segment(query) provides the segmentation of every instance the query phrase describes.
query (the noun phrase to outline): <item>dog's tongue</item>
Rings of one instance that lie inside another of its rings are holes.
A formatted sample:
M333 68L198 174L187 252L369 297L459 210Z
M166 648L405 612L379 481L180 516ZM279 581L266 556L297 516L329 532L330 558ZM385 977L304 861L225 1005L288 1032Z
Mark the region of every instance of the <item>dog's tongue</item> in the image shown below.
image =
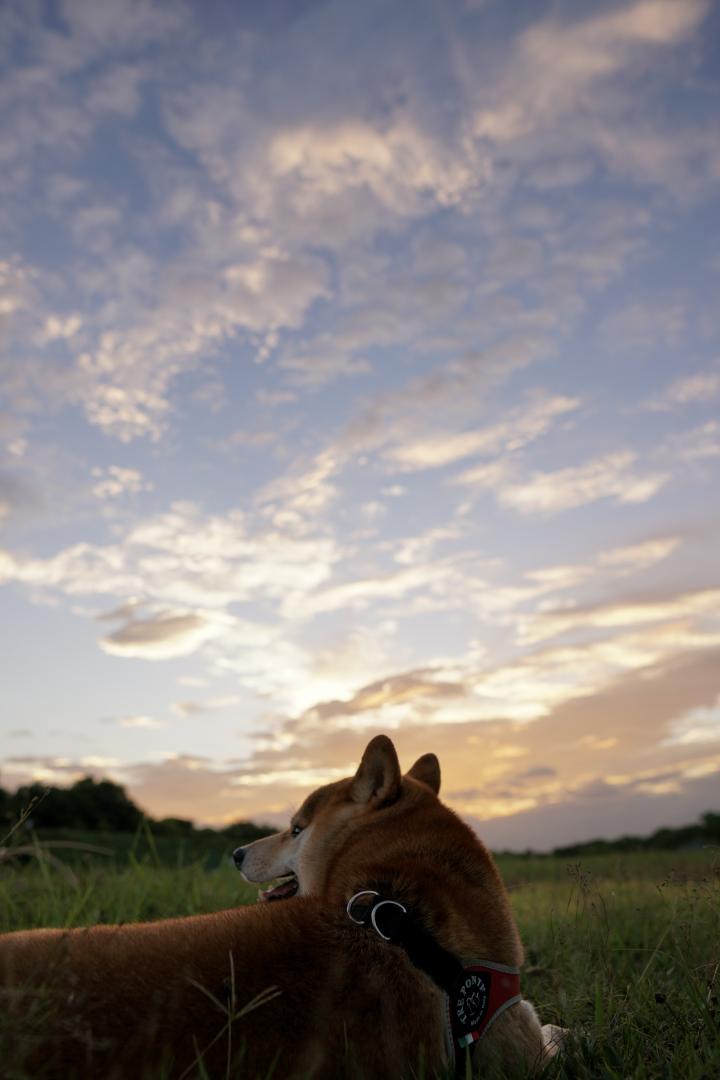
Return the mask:
M294 895L298 889L298 880L293 876L282 881L272 888L259 890L258 895L258 900L265 902L283 899Z

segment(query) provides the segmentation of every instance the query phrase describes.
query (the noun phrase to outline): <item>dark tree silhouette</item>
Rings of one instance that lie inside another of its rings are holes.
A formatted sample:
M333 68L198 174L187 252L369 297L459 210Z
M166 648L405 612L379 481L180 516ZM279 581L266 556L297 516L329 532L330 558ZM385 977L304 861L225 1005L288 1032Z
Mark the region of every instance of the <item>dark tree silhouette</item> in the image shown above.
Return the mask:
M78 781L69 788L46 787L37 783L19 788L10 799L10 805L13 816L17 817L35 800L35 805L31 812L29 824L36 829L61 828L123 832L133 832L143 819L143 814L127 795L123 787L108 780L96 781L89 776Z

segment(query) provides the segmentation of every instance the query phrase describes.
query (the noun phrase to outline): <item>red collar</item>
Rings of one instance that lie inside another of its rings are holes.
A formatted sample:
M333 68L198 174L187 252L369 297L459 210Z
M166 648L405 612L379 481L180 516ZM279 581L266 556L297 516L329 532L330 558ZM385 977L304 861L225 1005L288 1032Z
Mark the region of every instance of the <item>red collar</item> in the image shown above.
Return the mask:
M452 991L446 992L446 1018L449 1046L455 1059L458 1052L476 1043L503 1011L521 1000L520 976L517 969L488 961L466 966Z

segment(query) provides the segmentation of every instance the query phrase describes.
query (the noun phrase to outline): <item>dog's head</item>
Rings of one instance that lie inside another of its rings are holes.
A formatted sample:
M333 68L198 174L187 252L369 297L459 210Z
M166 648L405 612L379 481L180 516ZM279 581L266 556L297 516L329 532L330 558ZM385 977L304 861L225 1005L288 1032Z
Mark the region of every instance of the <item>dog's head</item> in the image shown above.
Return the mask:
M368 850L379 856L390 837L384 826L393 823L392 834L397 837L398 826L402 835L411 826L402 819L433 803L439 809L440 766L434 754L423 755L403 777L395 749L388 736L378 735L367 746L355 775L320 788L307 797L285 830L237 849L233 856L236 864L248 881L257 883L281 879L275 887L259 892L260 900L277 900L296 895L322 895L329 887L331 875L336 879L343 863L367 859Z

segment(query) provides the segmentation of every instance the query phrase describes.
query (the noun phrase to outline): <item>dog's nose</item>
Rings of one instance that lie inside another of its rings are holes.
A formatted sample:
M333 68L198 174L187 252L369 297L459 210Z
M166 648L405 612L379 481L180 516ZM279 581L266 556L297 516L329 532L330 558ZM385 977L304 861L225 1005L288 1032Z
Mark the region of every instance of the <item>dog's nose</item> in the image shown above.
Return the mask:
M235 864L238 869L240 869L244 859L245 855L245 847L239 847L233 851L233 859Z

